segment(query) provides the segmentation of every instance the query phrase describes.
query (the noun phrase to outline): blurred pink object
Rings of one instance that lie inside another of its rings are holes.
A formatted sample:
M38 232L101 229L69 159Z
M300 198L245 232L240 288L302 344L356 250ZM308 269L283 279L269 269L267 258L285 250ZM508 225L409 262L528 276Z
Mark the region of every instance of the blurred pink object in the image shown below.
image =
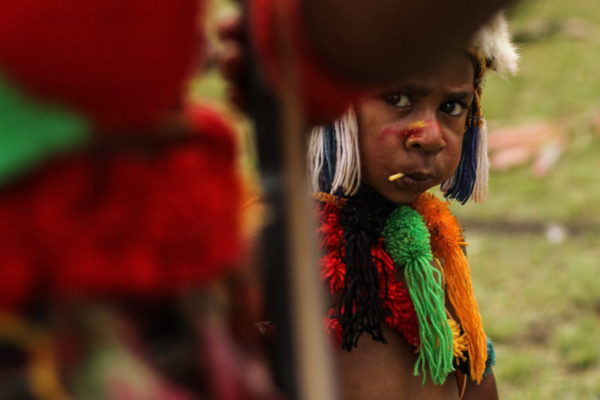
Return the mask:
M488 140L488 148L492 169L503 171L522 164L532 162L531 170L534 177L544 178L566 149L566 135L564 130L561 126L545 122L540 122L513 128L498 129L490 132Z

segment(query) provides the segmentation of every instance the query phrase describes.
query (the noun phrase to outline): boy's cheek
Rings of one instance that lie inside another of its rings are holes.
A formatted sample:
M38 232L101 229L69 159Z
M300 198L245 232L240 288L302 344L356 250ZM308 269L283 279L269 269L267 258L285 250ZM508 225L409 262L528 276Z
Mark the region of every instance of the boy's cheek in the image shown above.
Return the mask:
M361 183L366 185L372 188L381 194L385 189L385 177L386 173L384 167L374 160L369 160L372 162L367 162L362 164L361 179Z

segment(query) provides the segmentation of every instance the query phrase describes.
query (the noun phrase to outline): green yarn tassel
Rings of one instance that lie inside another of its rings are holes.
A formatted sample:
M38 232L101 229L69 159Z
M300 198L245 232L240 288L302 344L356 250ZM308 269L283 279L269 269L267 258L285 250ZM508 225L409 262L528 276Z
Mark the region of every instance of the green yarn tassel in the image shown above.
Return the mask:
M90 129L87 121L80 115L75 112L30 98L2 75L0 70L0 185L35 166L46 159L56 154L78 148L87 143L90 138Z
M452 333L446 317L444 301L444 293L441 283L441 273L432 265L433 259L430 244L430 235L421 215L413 209L405 205L400 205L389 217L382 232L387 252L398 266L404 266L404 271L409 293L413 302L419 323L420 351L413 374L423 373L423 385L426 379L426 366L428 366L432 381L436 384L443 384L448 374L454 371L452 348Z

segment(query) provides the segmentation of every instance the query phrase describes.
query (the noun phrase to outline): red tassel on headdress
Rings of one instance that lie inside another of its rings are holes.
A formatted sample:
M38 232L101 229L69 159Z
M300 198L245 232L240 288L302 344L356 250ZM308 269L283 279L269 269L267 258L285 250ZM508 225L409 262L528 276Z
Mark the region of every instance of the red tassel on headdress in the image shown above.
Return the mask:
M329 65L321 59L307 37L305 27L303 26L301 4L301 0L254 0L249 3L250 8L252 36L263 72L265 80L270 84L275 92L279 93L286 84L282 72L284 68L281 60L285 57L280 54L279 47L284 44L276 42L282 39L282 35L278 34L279 25L289 28L287 39L291 41L294 65L297 70L297 85L302 108L307 119L313 123L319 123L330 122L341 115L351 103L364 93L367 88L344 79ZM286 15L278 15L276 10L275 1L285 5L280 8L287 11ZM285 21L277 21L276 18L281 18Z

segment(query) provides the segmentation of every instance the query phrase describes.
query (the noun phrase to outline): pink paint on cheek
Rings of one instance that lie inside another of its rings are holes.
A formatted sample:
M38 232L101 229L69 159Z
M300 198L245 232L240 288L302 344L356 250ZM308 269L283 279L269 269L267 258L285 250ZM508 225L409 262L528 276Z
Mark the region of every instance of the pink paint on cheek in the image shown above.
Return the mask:
M404 131L405 130L394 127L389 127L385 129L379 134L379 138L383 140L388 139L386 138L391 137L395 136L400 138L404 136Z

